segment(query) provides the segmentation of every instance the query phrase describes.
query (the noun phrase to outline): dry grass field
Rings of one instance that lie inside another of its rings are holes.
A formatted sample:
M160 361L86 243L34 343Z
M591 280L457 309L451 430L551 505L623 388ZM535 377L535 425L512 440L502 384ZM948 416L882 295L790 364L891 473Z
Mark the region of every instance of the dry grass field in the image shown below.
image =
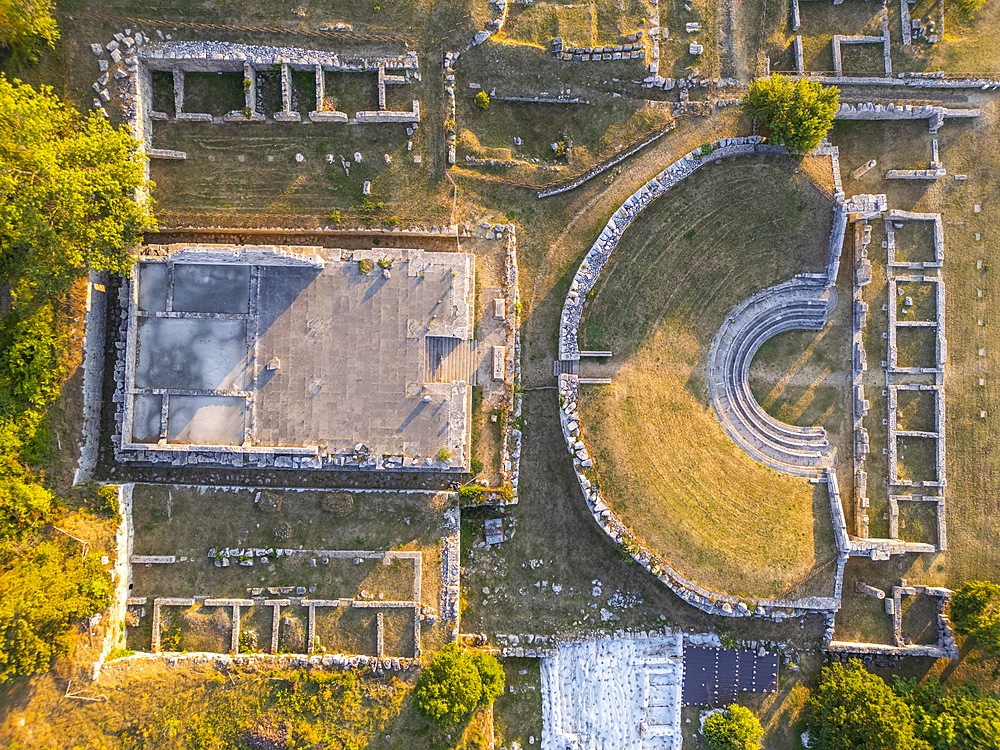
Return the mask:
M870 124L837 124L830 138L840 146L846 192L887 192L891 208L942 213L945 232L946 331L948 340L948 362L946 370L947 502L948 551L937 555L903 556L890 565L868 565L852 560L845 578L844 607L838 619L837 638L888 638L887 617L874 611L865 615L866 598L853 592L853 580L860 579L886 589L904 576L910 583L958 586L967 579L1000 579L1000 533L996 521L1000 514L1000 452L996 451L1000 410L1000 394L993 377L1000 361L1000 335L994 321L1000 318L1000 302L991 261L1000 231L1000 185L995 144L1000 134L1000 105L974 96L969 103L983 106L983 115L976 120L947 124L937 135L949 176L933 184L903 185L882 179L884 169L921 161L931 139L922 123ZM884 372L878 364L885 359L885 328L884 253L877 238L872 244L873 284L865 291L871 305L866 341L870 371L865 375L872 401L869 426L872 451L868 460L871 534L886 534L885 507L885 427ZM930 520L919 509L901 508L901 534L906 538L921 537ZM903 418L915 426L926 425L928 406L911 397L899 403L905 410ZM961 659L945 671L943 676L958 679L983 677L964 651ZM875 155L880 167L858 181L850 180L849 172ZM926 472L929 458L908 450L911 470ZM966 175L965 181L955 181L953 174ZM908 245L915 251L919 245L915 238Z
M584 387L581 400L582 426L595 457L595 473L613 507L645 542L662 553L680 572L711 588L742 595L779 596L792 590L834 557L825 488L779 474L754 462L726 437L708 403L703 371L707 347L729 309L751 293L805 271L819 271L824 267L832 215L830 199L789 161L749 158L709 168L693 176L648 208L626 233L583 314L581 348L613 351L609 365L582 364L582 374L613 377L611 386ZM758 383L770 373L772 396L764 401L774 408L791 383L781 378L797 354L783 351L780 339L757 375ZM842 325L807 349L807 359L850 333ZM814 397L807 387L786 407L801 417ZM818 358L809 365L828 373L834 366ZM828 405L816 417L833 415Z
M964 18L956 3L944 3L944 39L934 44L915 37L909 46L902 43L900 10L898 2L886 4L893 71L944 71L956 75L994 75L1000 71L1000 49L990 41L1000 21L1000 7L989 2L973 21ZM784 30L770 36L767 46L778 71L794 69L794 59L791 46L795 33L803 36L803 56L806 70L818 72L832 71L831 39L833 35L881 35L880 17L883 6L856 0L848 0L840 5L817 2L803 2L800 6L802 28L794 33L786 19ZM881 46L876 45L842 46L845 75L883 75ZM912 20L935 21L940 34L941 3L937 0L921 0L908 8Z

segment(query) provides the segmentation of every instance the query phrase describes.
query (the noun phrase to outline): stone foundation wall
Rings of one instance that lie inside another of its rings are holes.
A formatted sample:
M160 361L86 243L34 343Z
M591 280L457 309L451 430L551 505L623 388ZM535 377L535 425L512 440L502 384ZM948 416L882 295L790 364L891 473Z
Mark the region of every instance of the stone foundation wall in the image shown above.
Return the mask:
M106 291L109 278L108 273L91 271L89 277L84 327L83 356L83 411L82 440L78 465L74 475L74 484L89 480L98 460L103 392L104 368L108 301Z
M114 649L125 647L124 625L131 580L131 560L133 545L132 512L132 496L134 484L125 484L117 487L119 522L115 535L116 549L112 578L113 590L111 604L108 611L105 634L98 658L92 665L92 679L96 681L99 677L106 661Z

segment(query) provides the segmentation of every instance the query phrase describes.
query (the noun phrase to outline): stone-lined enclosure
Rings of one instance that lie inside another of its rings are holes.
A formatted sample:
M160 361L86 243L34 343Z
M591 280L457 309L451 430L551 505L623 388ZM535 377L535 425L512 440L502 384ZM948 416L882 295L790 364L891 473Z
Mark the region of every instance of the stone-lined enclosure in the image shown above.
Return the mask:
M813 612L826 613L830 619L839 607L841 576L850 547L835 472L821 465L815 475L828 484L831 512L838 555L833 597L811 597L794 600L749 600L707 590L682 576L658 554L642 545L607 505L600 490L585 474L594 462L581 438L578 391L581 380L578 375L579 361L582 355L578 343L578 329L585 300L628 226L643 209L683 179L705 165L727 157L757 153L784 155L783 148L763 144L759 136L721 140L690 153L668 167L633 194L610 219L576 273L562 310L559 343L559 360L556 367L559 382L561 426L583 494L595 519L612 539L632 550L632 556L684 600L706 612L728 616L756 615L777 619ZM879 204L869 196L860 196L845 205L838 189L834 226L831 235L827 274L816 279L823 290L836 277L848 214L869 211ZM777 331L787 322L780 316L771 317L771 306L766 304L762 332ZM823 151L834 163L834 172L838 172L836 148ZM829 308L824 300L818 311L824 320ZM729 342L744 341L744 337L734 337ZM813 314L813 305L807 303L806 308Z
M228 608L228 632L221 653L246 653L250 648L255 655L287 659L289 648L284 639L284 613L305 621L301 653L295 647L293 655L320 659L322 665L341 665L347 659L352 665L394 670L405 669L421 661L421 640L427 629L443 625L446 641L458 638L460 587L460 513L455 492L437 493L435 501L446 505L436 531L439 559L427 549L314 549L246 546L204 548L204 534L191 550L191 540L175 540L186 554L133 554L135 539L151 532L133 513L133 484L120 487L122 517L116 563L116 599L104 659L112 646L137 650L136 658L164 656L172 660L179 654L164 644L164 616L173 608ZM362 641L365 652L318 655L331 625L319 617L330 610L372 612ZM353 568L363 562L378 568L399 566L391 578L380 583L370 573L356 579L364 588L345 587L344 566ZM189 594L173 585L174 570L179 581L192 580L192 566L211 569L215 575L195 585ZM262 636L255 649L240 639L241 628L252 628ZM321 578L299 578L307 562L313 570L330 570ZM149 576L138 576L138 568L159 568L151 589ZM235 575L251 587L244 590L227 581ZM204 582L209 581L209 590L224 591L224 596L204 595ZM262 575L246 577L247 566ZM162 586L172 590L164 595Z
M466 471L470 460L470 384L475 383L476 343L471 339L475 259L471 254L399 249L345 251L333 248L178 244L145 247L132 279L121 284L115 360L116 460L175 465L210 464L261 468Z
M420 101L414 100L409 111L393 111L386 108L386 86L407 84L420 78L417 54L413 51L397 55L363 56L324 51L216 42L163 42L129 47L123 61L128 75L122 82L122 102L126 120L146 154L161 158L186 158L182 153L152 149L152 122L173 119L180 122L263 122L266 116L258 108L257 73L267 69L278 69L280 73L282 109L274 114L274 120L280 122L299 122L302 114L293 109L291 70L310 71L315 75L316 109L307 114L311 122L358 123L400 123L414 125L420 121ZM184 112L184 72L209 72L238 73L243 76L245 107L217 118L207 113ZM378 109L357 111L352 117L345 112L333 110L326 97L325 78L326 71L376 75L378 84ZM170 72L173 76L174 113L153 110L153 71ZM118 48L113 51L122 59Z

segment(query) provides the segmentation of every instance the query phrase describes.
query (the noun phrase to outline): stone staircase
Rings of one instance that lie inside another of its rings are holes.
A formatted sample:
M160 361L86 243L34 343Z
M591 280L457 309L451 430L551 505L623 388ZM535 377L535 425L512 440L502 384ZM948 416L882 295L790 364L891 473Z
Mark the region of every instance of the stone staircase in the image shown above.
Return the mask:
M477 366L476 353L477 341L447 337L427 336L425 350L424 382L449 383L456 380L464 381L472 385L476 385L476 374Z

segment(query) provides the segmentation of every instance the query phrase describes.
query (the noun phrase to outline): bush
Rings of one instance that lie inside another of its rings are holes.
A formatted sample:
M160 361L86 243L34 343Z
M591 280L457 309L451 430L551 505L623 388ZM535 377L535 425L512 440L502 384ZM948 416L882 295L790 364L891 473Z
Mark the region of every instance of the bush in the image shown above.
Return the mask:
M472 458L470 462L470 471L473 476L480 474L484 469L484 465L482 461L476 458Z
M5 381L9 383L11 392L17 399L34 407L41 407L52 401L58 394L60 382L65 370L61 360L65 352L57 337L54 306L46 302L23 316L11 313L3 322L1 345L3 350L0 373Z
M775 74L768 78L757 79L751 82L743 103L744 110L768 136L768 140L785 147L792 153L803 154L818 146L831 127L839 105L839 90L834 87L825 87L817 82L802 80L794 81L784 76Z
M713 750L760 750L763 731L759 719L746 707L733 703L725 711L711 715L706 720L704 726L704 734L708 743Z
M455 728L469 717L477 705L488 705L503 692L505 681L503 670L498 661L488 654L464 650L455 643L450 643L443 648L422 671L418 679L414 695L418 709L432 722L443 729Z
M48 670L53 658L67 654L69 648L69 627L106 608L111 602L111 582L97 552L81 558L79 545L73 542L40 541L15 559L3 557L4 547L0 544L0 683L17 677Z
M15 62L19 63L36 61L40 49L46 46L53 49L60 36L57 23L52 14L53 8L53 0L12 0L1 5L0 20L0 48L10 49Z
M480 90L475 97L475 104L478 109L482 111L486 111L490 108L491 102L490 98L487 92Z
M20 540L46 523L51 520L51 509L53 497L50 491L36 483L15 478L0 481L0 540L5 539Z
M440 462L444 463L450 461L452 457L452 451L447 447L441 447L436 455L436 459Z
M483 705L488 705L502 695L505 687L505 674L502 666L496 658L484 652L473 652L472 657L481 678L483 691L480 701Z
M258 643L258 633L254 630L246 629L240 631L239 638L238 649L240 654L253 653L259 652Z
M994 696L985 694L976 687L969 684L956 688L949 688L933 678L919 684L915 680L895 678L893 687L896 693L909 703L919 737L929 743L934 750L951 750L956 747L965 750L993 750L1000 746L1000 701Z

